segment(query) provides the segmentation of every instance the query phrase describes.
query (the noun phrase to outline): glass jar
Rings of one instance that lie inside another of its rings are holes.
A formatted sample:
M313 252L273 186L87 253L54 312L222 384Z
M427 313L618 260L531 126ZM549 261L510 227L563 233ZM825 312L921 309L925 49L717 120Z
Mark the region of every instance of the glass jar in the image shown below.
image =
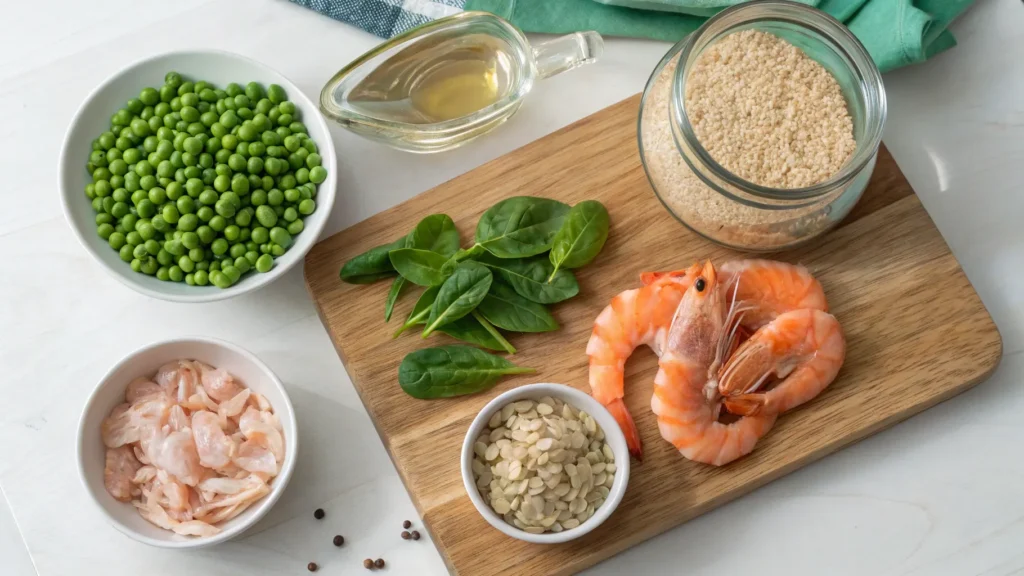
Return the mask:
M689 229L720 245L744 251L767 252L789 248L820 236L844 218L860 198L874 168L886 113L886 100L880 73L864 47L843 24L819 10L791 1L750 2L722 11L673 47L656 67L644 91L638 125L638 138L642 162L652 187L666 208ZM698 140L688 118L684 98L689 73L704 50L727 35L752 28L775 35L798 47L836 77L853 122L854 151L848 161L829 180L804 188L782 189L761 186L738 177L714 160Z

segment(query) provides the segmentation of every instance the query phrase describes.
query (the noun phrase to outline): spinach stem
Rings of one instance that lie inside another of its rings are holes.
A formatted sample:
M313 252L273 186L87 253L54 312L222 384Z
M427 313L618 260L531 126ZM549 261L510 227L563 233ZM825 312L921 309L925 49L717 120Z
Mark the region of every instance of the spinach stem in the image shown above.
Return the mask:
M472 310L472 314L481 324L499 343L505 351L511 355L516 353L516 349L501 335L499 331L476 310Z

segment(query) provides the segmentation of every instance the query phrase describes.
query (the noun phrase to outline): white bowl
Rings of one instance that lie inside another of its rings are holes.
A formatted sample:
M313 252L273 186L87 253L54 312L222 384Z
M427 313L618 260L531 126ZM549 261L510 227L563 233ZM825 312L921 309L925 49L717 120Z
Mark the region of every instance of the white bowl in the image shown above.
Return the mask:
M613 513L623 498L628 482L630 471L630 458L625 438L619 426L607 409L588 394L566 385L549 383L539 383L522 386L508 391L491 400L475 418L468 431L463 444L461 458L461 470L465 488L473 504L488 523L508 536L533 543L546 544L562 543L581 537L598 527ZM560 399L578 409L585 411L593 417L605 433L605 441L612 449L615 457L616 471L614 482L605 501L595 512L593 516L575 528L556 533L531 534L505 522L503 518L491 509L476 487L471 465L474 455L473 447L475 440L487 426L490 417L509 403L525 399L536 400L545 396Z
M268 367L248 351L227 342L214 339L194 337L171 340L152 344L130 354L111 369L101 380L87 402L79 422L77 455L81 481L98 509L114 527L126 535L146 544L166 548L201 548L229 540L244 532L266 514L282 494L293 473L298 449L297 429L293 407L281 382ZM155 526L142 518L131 504L115 500L105 489L103 478L105 451L100 432L101 423L115 406L123 402L127 384L136 377L152 375L164 363L181 358L194 359L228 371L254 392L262 394L271 404L283 427L285 444L285 462L279 475L272 481L270 493L236 517L219 525L222 531L215 536L203 538L182 536Z
M93 91L81 106L69 126L62 149L59 166L59 184L65 217L82 244L113 276L132 289L152 297L179 302L206 302L229 298L254 290L271 282L301 261L316 241L331 212L336 197L337 163L335 149L326 124L316 105L289 80L269 67L242 56L222 51L204 50L168 53L141 60L116 73ZM315 212L304 219L304 231L294 237L294 243L285 254L275 259L275 265L269 273L248 273L236 284L226 289L211 286L190 286L182 282L167 282L133 271L96 231L95 214L83 189L92 180L86 169L92 140L108 129L111 116L131 98L136 98L142 88L149 86L158 88L163 85L165 73L174 70L191 80L205 80L222 89L231 81L244 85L253 80L266 86L274 82L284 88L290 101L295 104L311 138L318 146L328 177L318 188Z

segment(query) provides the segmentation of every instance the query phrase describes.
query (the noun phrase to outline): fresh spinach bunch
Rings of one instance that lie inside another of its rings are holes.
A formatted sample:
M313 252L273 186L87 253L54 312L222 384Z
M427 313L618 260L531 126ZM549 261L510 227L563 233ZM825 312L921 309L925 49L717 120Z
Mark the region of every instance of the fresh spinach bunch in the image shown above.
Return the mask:
M572 207L552 199L521 196L503 200L484 212L477 225L472 246L460 249L459 234L451 218L441 213L425 217L408 236L365 252L346 263L341 270L341 280L362 285L386 278L394 278L385 303L385 322L390 320L395 304L408 283L424 287L408 318L396 332L395 337L413 326L423 325L423 339L436 331L483 348L515 354L515 349L500 331L530 333L556 330L559 325L546 306L574 297L580 290L576 279L569 269L584 266L595 258L607 240L609 225L607 210L598 201L585 201ZM447 346L416 351L407 356L400 370L400 384L414 397L438 397L475 392L494 385L490 379L472 380L473 385L464 385L468 374L485 374L519 373L495 371L490 368L507 361L466 346ZM429 376L429 388L444 391L423 393L421 382ZM427 357L432 364L428 372L422 368ZM481 370L466 370L467 365L474 365Z

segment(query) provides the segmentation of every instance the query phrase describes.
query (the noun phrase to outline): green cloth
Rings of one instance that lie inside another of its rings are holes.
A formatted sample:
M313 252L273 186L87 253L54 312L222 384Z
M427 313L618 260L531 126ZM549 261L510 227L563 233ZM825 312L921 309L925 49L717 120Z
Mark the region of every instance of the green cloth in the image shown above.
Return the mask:
M605 35L646 38L676 42L698 28L709 14L743 0L467 0L465 10L483 10L500 15L527 32L563 34L582 30L595 30ZM947 28L950 22L972 4L974 0L800 0L805 3L815 5L845 23L860 40L883 72L925 60L955 45L955 40Z

